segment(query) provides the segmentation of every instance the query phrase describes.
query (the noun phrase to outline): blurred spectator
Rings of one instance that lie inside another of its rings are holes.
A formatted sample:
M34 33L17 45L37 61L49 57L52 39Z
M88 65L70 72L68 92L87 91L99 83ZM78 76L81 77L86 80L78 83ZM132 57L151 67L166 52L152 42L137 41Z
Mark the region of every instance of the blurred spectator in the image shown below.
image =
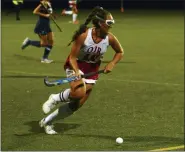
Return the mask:
M16 14L16 20L20 20L20 11L23 4L24 0L12 0L12 2L14 6L12 10L8 11L6 15L10 15L8 14L15 12Z

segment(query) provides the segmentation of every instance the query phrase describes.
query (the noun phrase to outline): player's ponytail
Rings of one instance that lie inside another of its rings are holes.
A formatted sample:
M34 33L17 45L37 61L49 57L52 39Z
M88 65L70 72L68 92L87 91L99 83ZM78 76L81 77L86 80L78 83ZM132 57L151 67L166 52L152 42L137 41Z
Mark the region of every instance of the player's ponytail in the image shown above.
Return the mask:
M72 39L68 45L68 46L74 41L78 38L78 36L85 32L87 28L87 26L91 21L94 16L93 12L90 14L89 14L84 24L81 24L78 30L77 29L72 37Z
M77 29L72 37L72 39L68 45L68 46L74 41L78 38L78 36L85 32L87 28L87 25L83 24L81 24L78 30Z
M98 19L96 19L97 13L98 15L99 16L104 18L106 13L106 11L101 7L97 6L97 8L96 6L88 16L84 24L81 24L78 30L77 29L72 37L72 39L68 45L68 46L74 41L79 37L77 36L79 36L86 31L88 27L87 26L92 20L93 22L93 24L97 27L98 27L98 23L97 25L96 20L98 21ZM95 23L94 21L95 18Z

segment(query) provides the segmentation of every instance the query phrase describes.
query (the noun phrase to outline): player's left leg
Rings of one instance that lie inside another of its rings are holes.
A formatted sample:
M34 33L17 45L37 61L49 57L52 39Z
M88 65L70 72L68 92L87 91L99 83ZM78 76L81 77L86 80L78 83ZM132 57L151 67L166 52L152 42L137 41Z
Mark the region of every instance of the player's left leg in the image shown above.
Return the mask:
M78 14L78 10L75 4L72 9L73 13L72 18L73 24L78 24L79 22L77 19Z
M51 62L49 63L53 62L53 60L49 60L48 58L53 46L54 42L54 36L53 32L49 32L47 35L47 42L48 42L46 47L45 48L43 56L43 58L46 62L47 59L47 62Z
M20 13L21 5L18 1L18 6L17 4L15 10L16 8L16 20L20 20Z
M84 97L80 100L79 101L75 101L71 100L71 101L64 104L57 109L46 117L41 120L39 124L40 124L40 127L44 127L46 133L49 134L57 134L57 132L53 129L53 125L52 124L54 120L58 120L66 118L70 116L71 115L81 107L87 100L92 90L93 86L93 84L86 84L86 93Z

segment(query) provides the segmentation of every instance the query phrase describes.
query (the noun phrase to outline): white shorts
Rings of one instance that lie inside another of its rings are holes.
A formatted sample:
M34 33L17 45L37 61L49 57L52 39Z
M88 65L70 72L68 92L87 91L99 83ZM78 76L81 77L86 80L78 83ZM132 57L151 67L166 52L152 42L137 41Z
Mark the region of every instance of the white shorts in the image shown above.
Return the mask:
M71 69L68 69L67 67L66 71L66 75L67 77L71 77L75 75L75 71ZM89 79L82 78L83 81L87 84L95 84L97 80ZM85 74L80 70L80 74L83 75Z

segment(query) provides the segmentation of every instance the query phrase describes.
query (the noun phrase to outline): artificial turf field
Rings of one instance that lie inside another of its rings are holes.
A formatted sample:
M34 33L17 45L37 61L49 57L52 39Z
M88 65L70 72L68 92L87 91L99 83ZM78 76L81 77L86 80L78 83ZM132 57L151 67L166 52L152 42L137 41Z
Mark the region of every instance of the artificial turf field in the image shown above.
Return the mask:
M1 134L1 150L16 151L45 151L55 151L86 150L95 151L104 150L121 151L140 150L144 151L162 148L169 148L166 150L183 150L184 140L184 23L183 12L177 11L147 11L127 10L123 13L112 10L112 14L115 18L116 24L111 30L117 37L123 46L125 51L124 59L116 66L112 73L105 75L101 75L90 97L84 106L72 116L55 123L55 129L60 133L57 135L46 135L43 129L39 128L38 123L44 116L41 109L42 105L51 93L57 93L68 87L68 84L49 88L43 85L43 80L44 76L49 76L53 79L57 79L65 75L63 65L66 58L70 51L70 47L65 47L71 39L73 32L78 26L70 24L71 17L60 17L57 21L64 31L61 34L53 24L52 25L55 36L55 45L52 50L50 58L56 61L51 64L44 64L40 63L40 59L43 53L43 48L28 47L23 52L20 48L23 40L27 36L31 39L39 40L33 31L38 16L32 15L32 10L26 10L21 13L21 21L15 21L15 15L5 16L2 12L1 69ZM102 67L109 62L114 54L110 47L104 57ZM80 22L83 23L89 11L80 10L79 17ZM124 139L123 145L115 145L115 139L120 136Z

